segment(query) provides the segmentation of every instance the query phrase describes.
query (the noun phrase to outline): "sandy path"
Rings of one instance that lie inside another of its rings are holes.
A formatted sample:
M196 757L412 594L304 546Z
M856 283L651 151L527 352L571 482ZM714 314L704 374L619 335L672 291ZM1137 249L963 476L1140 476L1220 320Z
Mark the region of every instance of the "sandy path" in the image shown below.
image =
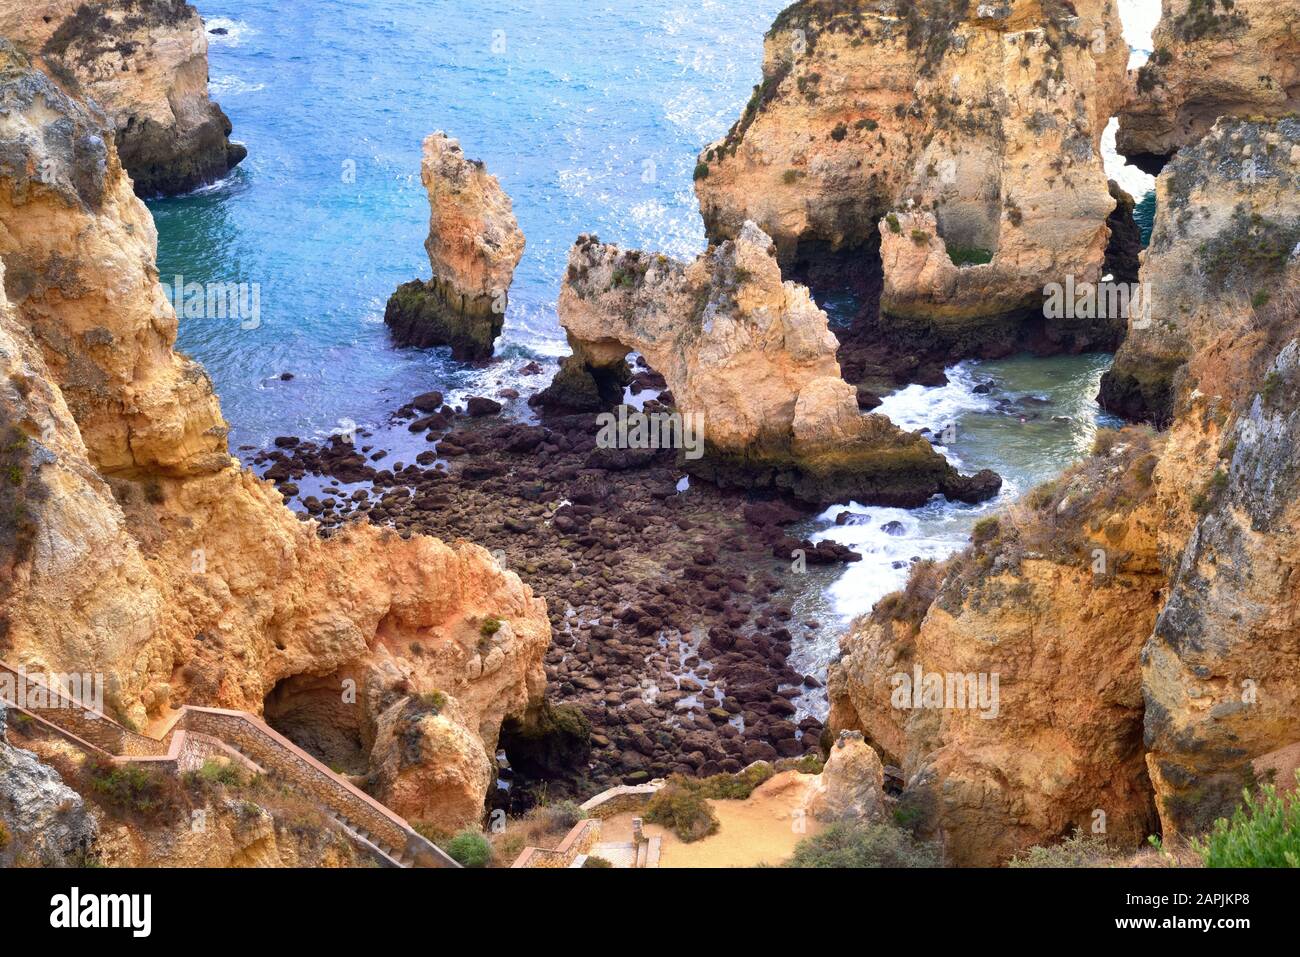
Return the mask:
M821 830L822 826L810 816L803 817L802 832L796 829L796 813L817 777L792 771L779 774L754 791L748 800L713 800L709 802L719 819L720 829L714 835L693 843L683 843L674 834L657 825L645 824L646 835L661 837L661 866L668 868L708 868L753 867L761 864L778 865L790 857L798 841ZM602 826L602 839L608 841L630 841L632 813L623 813L607 819Z

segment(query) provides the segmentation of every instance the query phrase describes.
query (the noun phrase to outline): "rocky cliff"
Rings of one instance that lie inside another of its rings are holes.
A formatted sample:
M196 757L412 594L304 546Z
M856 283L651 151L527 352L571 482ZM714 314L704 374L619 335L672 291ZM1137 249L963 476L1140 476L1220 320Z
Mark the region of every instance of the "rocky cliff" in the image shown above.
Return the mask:
M1141 279L1148 300L1141 315L1134 318L1113 367L1103 379L1100 400L1105 408L1129 419L1168 425L1175 414L1174 400L1180 378L1187 376L1186 362L1197 356L1199 363L1233 362L1251 354L1250 341L1259 335L1259 311L1268 305L1273 286L1300 238L1300 123L1292 119L1267 124L1224 118L1200 142L1184 148L1157 181L1157 213Z
M177 317L157 284L153 226L95 112L58 89L11 46L0 45L0 243L6 301L0 313L0 427L6 475L0 530L0 657L35 670L99 672L106 676L114 713L143 727L183 702L253 710L317 684L304 709L324 742L316 753L383 788L381 715L402 701L436 695L464 731L439 760L473 769L444 785L431 785L406 810L445 827L477 819L501 722L540 700L549 628L544 603L482 549L355 524L326 539L285 509L279 494L228 457L219 406L201 366L174 353ZM355 751L334 755L330 741L347 740Z
M0 36L11 39L72 96L94 101L110 119L119 157L141 196L184 192L222 177L246 156L246 147L230 141L231 122L208 94L207 40L203 22L195 8L182 0L104 0L98 3L75 0L34 0L0 9Z
M874 259L878 242L884 271L881 324L902 349L938 349L952 356L1008 349L1031 340L1043 348L1070 350L1116 343L1123 324L1093 322L1043 324L1043 284L1073 275L1080 282L1099 279L1109 235L1105 220L1117 205L1109 193L1099 151L1101 132L1122 100L1126 52L1115 6L1102 0L1074 3L1033 0L1000 3L804 0L783 11L767 35L763 77L742 117L725 138L703 151L696 172L696 188L710 238L732 237L749 218L773 236L786 269L806 270L828 255Z
M522 256L526 241L513 214L511 200L481 162L467 159L458 142L437 131L424 140L421 179L427 191L431 210L428 236L425 245L432 269L432 280L407 282L390 298L384 318L399 346L425 347L451 345L454 358L465 360L488 359L503 325L513 273Z
M1117 150L1143 169L1156 173L1176 150L1194 143L1208 132L1219 117L1276 118L1295 113L1300 106L1300 4L1290 0L1162 0L1162 16L1152 36L1152 53L1147 63L1129 76L1133 89L1122 113L1116 140Z
M1102 438L1092 457L1057 482L1036 490L1007 515L977 527L971 547L945 566L919 569L904 593L885 600L843 640L843 659L831 668L832 726L859 728L908 774L903 804L913 808L920 829L943 838L952 861L991 864L1079 828L1133 847L1157 822L1165 836L1197 834L1236 803L1242 788L1277 772L1284 781L1300 755L1293 662L1299 649L1291 535L1295 505L1295 336L1300 329L1294 237L1277 242L1288 221L1284 193L1295 195L1294 120L1255 124L1223 119L1199 146L1183 150L1161 176L1156 235L1140 271L1153 290L1152 328L1132 331L1135 345L1157 329L1165 342L1185 342L1164 387L1172 426L1163 435L1136 428ZM997 716L986 718L987 708L954 706L942 696L952 676L1000 676ZM917 670L939 678L939 699L895 699L896 676ZM1252 188L1242 185L1242 161L1260 153L1272 158ZM1277 220L1260 216L1251 199L1276 206Z
M543 401L559 402L576 393L581 400L600 392L599 382L618 383L626 355L635 350L665 379L680 414L702 420L704 456L686 462L688 468L723 485L782 489L812 503L853 500L915 506L938 494L973 502L994 495L1000 483L992 473L962 478L921 436L902 432L881 415L861 415L854 389L840 377L835 338L806 288L782 279L772 241L755 225L747 222L735 238L712 248L690 264L581 238L572 250L560 301L560 316L574 354ZM583 390L584 376L596 384Z

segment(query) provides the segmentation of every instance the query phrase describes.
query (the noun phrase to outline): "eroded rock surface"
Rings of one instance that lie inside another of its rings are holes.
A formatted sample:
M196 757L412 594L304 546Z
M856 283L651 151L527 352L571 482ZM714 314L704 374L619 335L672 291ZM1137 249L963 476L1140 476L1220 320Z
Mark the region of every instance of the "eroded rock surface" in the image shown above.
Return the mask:
M366 744L373 743L379 715L401 699L435 693L446 696L466 738L457 756L474 768L454 802L443 792L427 792L424 812L435 818L446 801L462 824L475 820L488 785L478 771L491 759L502 720L540 702L549 629L544 602L482 549L355 523L325 539L283 507L281 495L228 457L218 403L200 366L173 353L177 317L156 283L153 227L95 114L63 93L11 48L0 48L0 248L6 297L0 312L0 428L6 475L0 543L0 656L36 671L90 671L107 676L110 710L144 727L183 702L259 711L273 689L308 675L325 681L321 721L337 720L341 706ZM489 618L497 624L489 640L482 627Z
M425 245L432 269L432 280L405 283L390 299L384 317L398 346L428 347L450 345L455 359L478 360L489 358L504 321L511 280L524 251L525 239L513 214L511 200L482 163L466 158L458 142L437 131L424 140L421 179L427 191L431 209L429 232Z
M97 827L80 794L65 785L56 771L40 761L36 755L7 741L7 710L0 704L0 824L4 839L0 841L0 866L56 867L81 865L96 839Z
M1121 116L1116 140L1117 150L1143 169L1156 173L1178 149L1195 143L1210 130L1221 115L1255 119L1279 118L1296 112L1300 104L1300 4L1286 0L1162 0L1162 16L1152 36L1152 54L1148 62L1130 76L1133 88Z
M783 11L767 35L762 81L742 116L726 137L703 151L695 185L710 238L731 238L750 219L774 237L783 266L797 270L834 253L874 257L879 232L885 276L881 321L890 336L913 348L941 348L972 356L991 343L1032 340L1060 351L1114 345L1122 329L1102 322L1043 328L1041 307L1043 284L1072 274L1079 282L1099 279L1108 237L1106 218L1114 209L1098 147L1105 123L1122 102L1126 52L1115 5L1099 0L1071 4L1036 0L975 4L960 0L922 5L888 0L804 0Z
M94 101L110 118L119 157L140 196L181 193L223 177L247 155L246 147L230 141L231 122L208 94L207 35L197 9L182 0L32 0L0 9L0 36L10 38L72 95Z
M618 383L627 353L637 351L665 379L679 413L703 424L703 456L685 461L691 471L721 484L784 490L816 504L852 500L918 506L936 493L972 502L995 494L1000 481L990 473L963 478L920 436L902 432L881 415L860 414L855 389L841 378L835 354L838 343L806 288L782 279L772 242L756 225L747 222L737 235L688 264L582 237L573 249L560 300L560 317L574 352L573 365L590 372L597 394L599 378Z
M1198 835L1238 802L1242 788L1292 770L1300 753L1294 661L1299 652L1294 563L1298 300L1294 224L1293 120L1254 124L1225 118L1198 146L1183 149L1161 176L1157 233L1140 270L1155 299L1151 326L1132 331L1137 366L1159 368L1136 349L1157 341L1171 350L1161 395L1171 425L1163 435L1134 427L1105 439L1090 458L1056 482L1036 490L1003 517L977 526L971 547L944 567L919 569L903 593L885 600L843 640L844 659L831 669L832 727L857 727L908 775L901 802L921 831L943 837L952 861L991 864L1102 820L1109 839L1130 848L1158 826L1165 837ZM980 707L899 706L892 680L917 668L946 681L950 675L1000 675L997 716L985 720ZM1256 181L1241 178L1243 159L1269 155Z
M1256 123L1225 117L1199 142L1182 150L1157 180L1157 213L1141 279L1150 302L1130 320L1128 334L1101 386L1100 402L1106 409L1127 418L1167 426L1175 415L1174 396L1188 360L1227 362L1253 354L1246 341L1258 339L1258 311L1267 307L1272 288L1300 239L1300 121L1287 119L1272 123Z

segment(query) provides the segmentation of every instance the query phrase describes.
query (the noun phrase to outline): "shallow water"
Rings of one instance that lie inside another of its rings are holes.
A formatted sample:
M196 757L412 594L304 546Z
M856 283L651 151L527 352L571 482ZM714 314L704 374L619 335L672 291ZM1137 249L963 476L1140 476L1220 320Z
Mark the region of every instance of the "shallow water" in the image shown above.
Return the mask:
M993 361L962 363L948 370L949 383L941 387L910 386L885 398L879 409L904 429L926 429L949 444L939 446L964 472L992 467L1005 480L998 498L973 506L947 502L938 496L921 509L910 510L840 503L793 530L801 537L833 540L860 552L863 561L830 569L809 567L794 605L794 619L805 636L796 642L791 665L804 673L821 676L838 649L838 639L856 616L866 613L881 597L904 586L911 566L917 560L946 558L966 544L972 527L981 517L1000 508L1034 486L1052 478L1089 452L1098 428L1119 426L1120 422L1100 409L1095 400L1101 376L1111 363L1107 354L1042 358L1022 356ZM806 711L824 717L826 704L823 691L807 694L801 704ZM836 518L846 511L851 517L837 526ZM814 631L803 625L810 620L820 624Z

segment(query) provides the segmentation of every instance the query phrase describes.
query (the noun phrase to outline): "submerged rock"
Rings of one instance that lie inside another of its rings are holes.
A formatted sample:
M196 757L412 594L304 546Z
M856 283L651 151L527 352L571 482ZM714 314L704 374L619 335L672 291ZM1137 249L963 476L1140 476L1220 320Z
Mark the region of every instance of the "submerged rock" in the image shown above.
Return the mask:
M247 156L245 146L229 141L232 125L217 103L209 99L207 41L201 18L193 6L181 0L153 0L147 3L85 2L78 0L56 0L38 4L17 4L0 11L0 36L11 39L75 97L92 100L108 114L120 162L130 175L138 195L179 194L221 178Z
M432 269L431 280L407 282L396 291L388 302L384 318L397 345L421 348L450 345L455 359L475 361L490 358L504 321L513 274L524 252L525 240L512 211L512 202L483 164L466 158L458 142L437 131L424 139L421 177L430 201L430 226L425 245Z

